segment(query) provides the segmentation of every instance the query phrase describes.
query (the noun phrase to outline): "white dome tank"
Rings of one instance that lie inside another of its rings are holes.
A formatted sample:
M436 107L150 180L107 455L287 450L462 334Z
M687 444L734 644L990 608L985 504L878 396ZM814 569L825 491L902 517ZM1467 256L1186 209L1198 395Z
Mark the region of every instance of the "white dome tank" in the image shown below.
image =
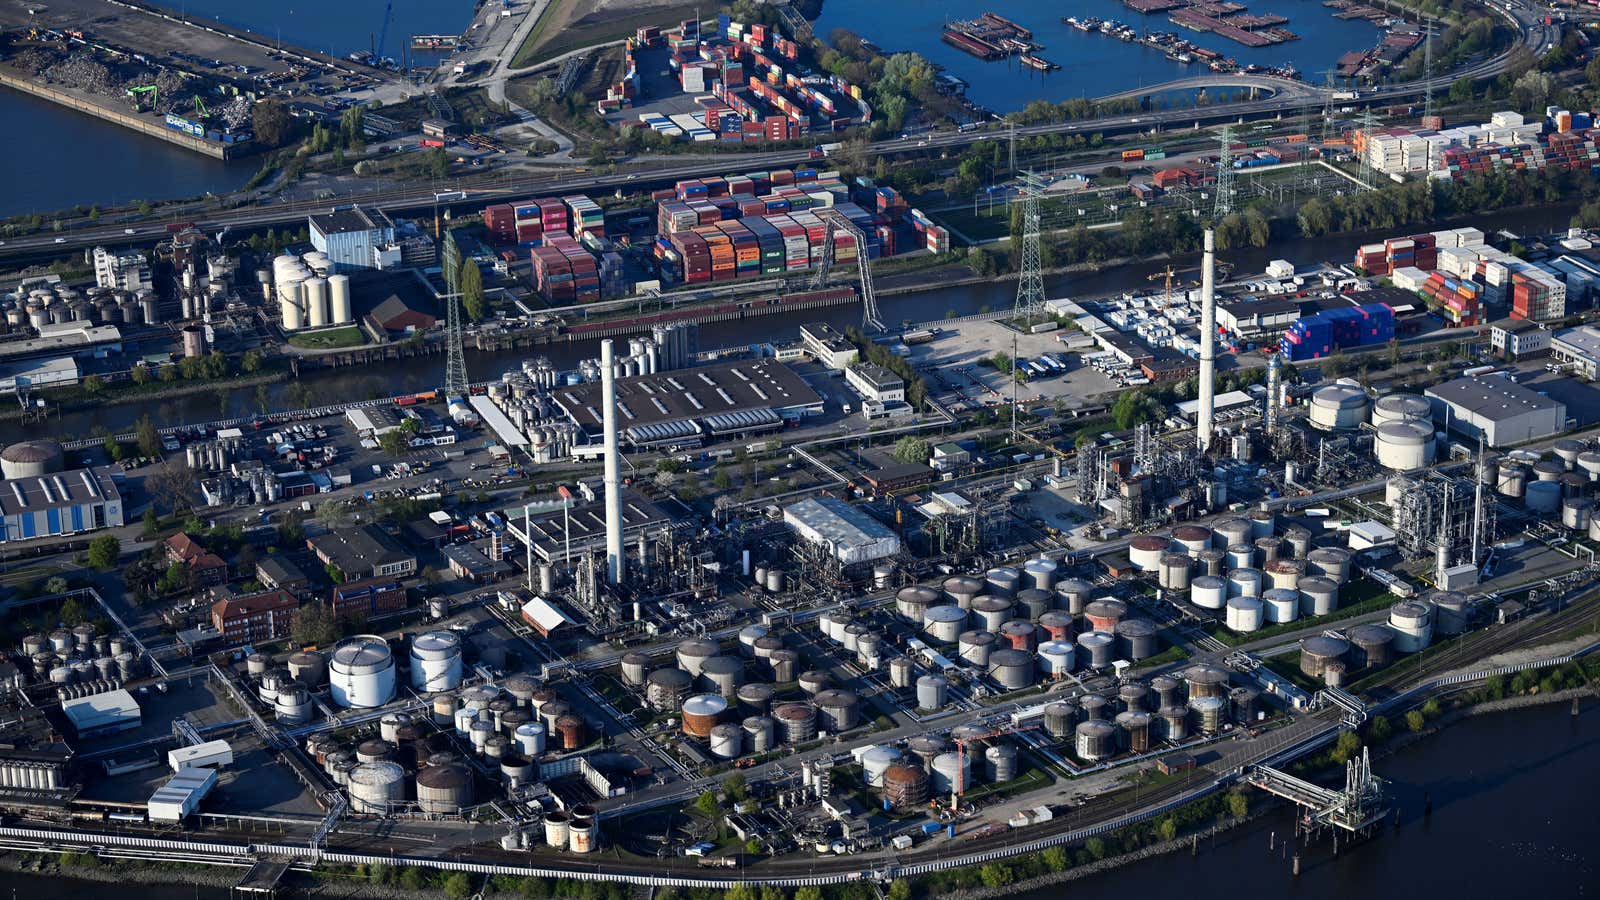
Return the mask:
M1320 389L1313 393L1310 404L1310 423L1315 427L1327 430L1339 430L1356 428L1367 420L1369 401L1365 393L1360 388L1336 384Z
M312 328L324 327L329 324L329 289L327 279L313 278L305 281L305 301L308 326Z
M1227 601L1225 624L1231 630L1237 632L1252 632L1261 628L1263 619L1263 603L1260 598L1252 596L1233 597Z
M331 307L330 315L332 324L348 324L353 322L353 310L350 289L350 279L348 275L336 274L327 278Z
M1379 464L1387 468L1400 471L1415 470L1429 465L1435 458L1435 446L1434 433L1430 424L1422 421L1391 421L1378 427L1375 442L1376 457Z
M396 686L395 663L386 641L381 637L373 635L359 635L346 640L336 648L329 665L331 695L336 704L344 707L371 708L381 706L393 699Z
M1432 413L1430 404L1426 398L1419 395L1407 393L1390 393L1379 398L1372 407L1371 421L1374 426L1380 427L1384 424L1391 422L1420 421L1426 423L1431 421Z
M442 630L425 632L413 638L410 653L410 684L418 691L427 693L455 690L461 686L463 674L461 639L455 632Z

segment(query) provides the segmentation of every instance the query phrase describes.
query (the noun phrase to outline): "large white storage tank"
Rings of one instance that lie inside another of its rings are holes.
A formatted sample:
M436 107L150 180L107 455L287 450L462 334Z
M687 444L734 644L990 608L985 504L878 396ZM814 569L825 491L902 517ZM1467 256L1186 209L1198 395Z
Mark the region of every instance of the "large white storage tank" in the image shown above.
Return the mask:
M368 814L385 815L404 801L405 785L405 772L399 764L389 761L378 761L358 765L349 773L347 787L352 812Z
M386 641L381 637L373 635L358 635L343 642L336 648L329 665L331 695L336 704L344 707L371 708L381 706L394 698L396 687L395 663Z
M348 324L353 322L353 310L350 289L350 279L348 275L336 274L328 278L331 307L331 319L334 324Z
M1420 395L1405 393L1392 393L1380 397L1373 405L1371 419L1373 426L1378 427L1390 422L1420 421L1431 422L1432 413L1429 401Z
M440 630L427 632L417 636L412 641L410 656L410 683L413 688L426 693L453 690L460 687L462 680L462 651L460 638L455 632Z
M305 327L304 309L304 284L299 282L280 284L280 315L283 329L287 331L294 331Z
M1367 420L1369 401L1365 393L1357 387L1335 384L1318 390L1312 395L1309 416L1312 426L1326 430L1355 429Z
M329 286L326 279L318 278L311 278L305 282L305 300L308 326L314 328L323 327L329 324Z
M1376 457L1379 464L1387 468L1402 471L1419 469L1432 463L1435 455L1435 444L1433 428L1425 421L1390 421L1378 427L1375 442Z

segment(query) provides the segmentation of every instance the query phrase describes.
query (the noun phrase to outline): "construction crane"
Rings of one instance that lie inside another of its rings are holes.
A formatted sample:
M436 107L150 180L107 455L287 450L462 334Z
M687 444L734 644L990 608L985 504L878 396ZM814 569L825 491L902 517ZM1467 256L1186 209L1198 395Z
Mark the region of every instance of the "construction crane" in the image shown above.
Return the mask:
M1169 307L1172 303L1172 290L1175 277L1177 273L1170 263L1163 270L1159 270L1147 276L1147 280L1152 281L1164 280L1165 299L1163 304Z
M387 32L391 23L393 2L390 0L386 5L383 18L377 40L372 49L371 65L377 66L382 62L381 52L386 42Z
M196 95L193 98L195 111L198 118L203 120L209 118L210 113L200 96Z
M133 98L136 110L142 108L142 99L144 94L150 94L150 109L155 110L159 99L159 90L156 84L132 87L126 90L126 95Z
M955 812L959 807L959 796L965 792L964 775L967 766L966 755L967 744L1038 729L1039 725L1025 725L1023 726L1004 726L985 733L953 739L957 745L958 761L956 777L952 784L951 811Z

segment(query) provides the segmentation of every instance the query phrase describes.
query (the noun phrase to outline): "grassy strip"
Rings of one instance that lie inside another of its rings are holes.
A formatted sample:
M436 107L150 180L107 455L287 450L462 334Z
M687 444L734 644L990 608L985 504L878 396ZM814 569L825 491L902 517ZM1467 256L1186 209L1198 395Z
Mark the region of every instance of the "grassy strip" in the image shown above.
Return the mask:
M358 326L353 326L292 335L287 339L291 345L305 349L332 349L362 346L369 342L365 334Z

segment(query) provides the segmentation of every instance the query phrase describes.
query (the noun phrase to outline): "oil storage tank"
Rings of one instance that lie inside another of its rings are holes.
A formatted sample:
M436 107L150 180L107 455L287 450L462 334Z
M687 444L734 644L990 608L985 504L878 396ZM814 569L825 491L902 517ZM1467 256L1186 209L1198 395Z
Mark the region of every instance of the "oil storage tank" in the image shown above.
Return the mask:
M339 644L329 663L330 691L335 704L346 707L369 708L381 706L393 699L396 687L395 663L387 643L383 638L375 635L358 635Z
M1398 421L1386 423L1378 427L1375 440L1376 461L1383 467L1398 471L1410 471L1422 468L1432 463L1435 455L1435 444L1433 428L1430 423L1419 421Z
M896 610L904 620L920 624L923 620L923 611L939 602L938 592L930 588L922 586L911 586L901 589L896 596Z
M1309 421L1313 427L1325 430L1344 430L1356 428L1367 421L1369 401L1365 392L1356 387L1335 384L1317 390L1311 395Z
M1115 659L1116 645L1116 638L1114 634L1101 631L1091 631L1079 634L1076 640L1083 664L1090 668L1101 669L1109 667Z
M386 815L405 799L405 771L398 763L385 760L359 764L349 773L347 787L352 813Z
M1019 690L1032 684L1034 680L1034 660L1032 655L1025 651L1009 648L994 651L990 656L989 667L989 675L1005 690Z
M1399 652L1412 653L1425 649L1431 642L1434 625L1434 615L1433 608L1428 602L1411 600L1396 604L1390 609L1389 626L1395 633L1394 645Z
M438 815L455 815L472 803L472 779L468 771L456 763L437 766L431 765L419 772L416 778L416 790L419 809L424 813Z
M925 610L923 622L925 632L935 640L944 643L953 643L957 641L967 621L967 611L953 605L930 606Z
M460 687L462 680L462 662L461 639L455 632L443 630L424 632L412 640L410 656L410 682L412 687L421 692L433 692L454 690Z

